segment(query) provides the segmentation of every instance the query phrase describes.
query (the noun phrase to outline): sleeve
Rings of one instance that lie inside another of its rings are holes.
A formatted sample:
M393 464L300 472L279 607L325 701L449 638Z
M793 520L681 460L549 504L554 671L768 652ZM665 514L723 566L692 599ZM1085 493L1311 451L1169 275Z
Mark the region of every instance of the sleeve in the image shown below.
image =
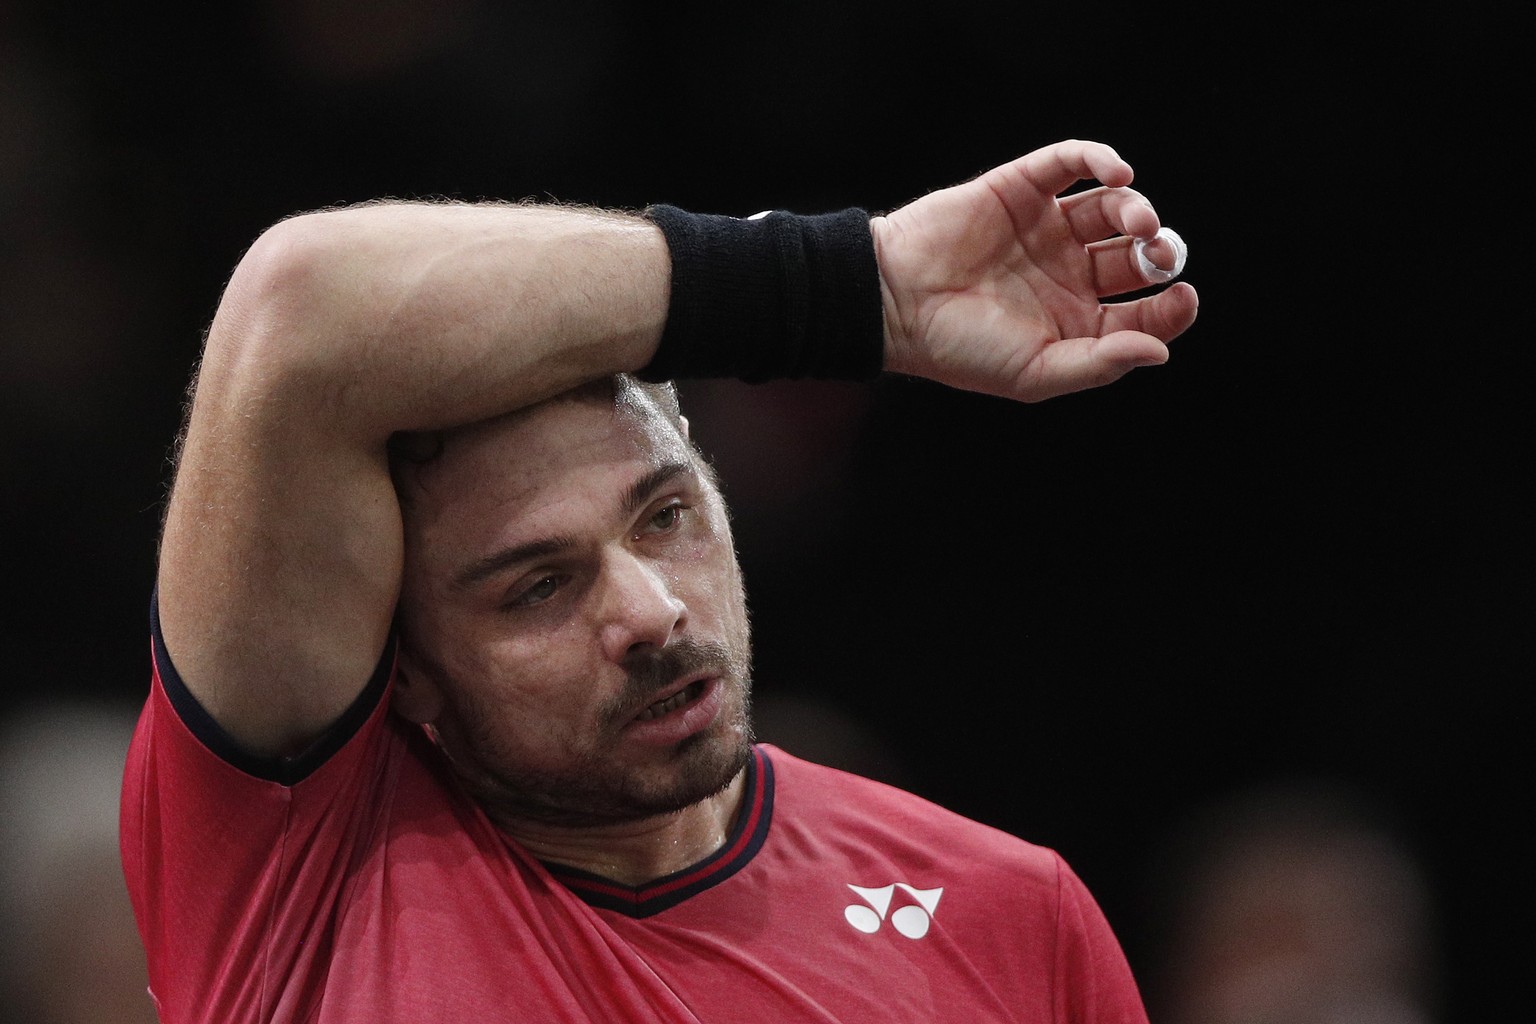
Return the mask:
M122 794L120 845L125 877L148 959L151 994L164 1021L230 1024L271 1020L276 1005L304 999L305 987L323 974L336 915L347 899L342 884L347 864L367 841L388 776L387 689L394 664L388 650L362 694L329 734L299 758L268 762L242 755L194 699L172 667L152 612L152 681L126 761Z
M1071 867L1058 856L1058 891L1057 952L1055 967L1053 1019L1068 1024L1148 1024L1142 995L1121 946L1097 901Z

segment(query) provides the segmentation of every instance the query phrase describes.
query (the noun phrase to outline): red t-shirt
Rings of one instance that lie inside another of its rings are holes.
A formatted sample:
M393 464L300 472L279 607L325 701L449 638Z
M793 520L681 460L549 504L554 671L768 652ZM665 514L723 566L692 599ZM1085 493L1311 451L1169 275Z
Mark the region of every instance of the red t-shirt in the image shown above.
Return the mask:
M620 1024L839 1022L849 1024L1023 1021L1145 1024L1143 1006L1122 951L1090 893L1057 855L898 790L758 745L749 768L745 810L723 850L688 870L635 889L539 861L499 832L459 787L425 733L389 712L386 664L328 743L288 766L242 760L178 681L157 635L154 679L129 756L124 785L121 841L125 870L150 968L151 989L165 1024L247 1024L499 1021Z

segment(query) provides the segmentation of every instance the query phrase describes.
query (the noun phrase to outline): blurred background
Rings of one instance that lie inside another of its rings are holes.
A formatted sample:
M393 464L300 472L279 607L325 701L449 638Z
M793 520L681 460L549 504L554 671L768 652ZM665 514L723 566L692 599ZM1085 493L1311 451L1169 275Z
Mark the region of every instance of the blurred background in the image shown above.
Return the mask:
M734 502L759 644L757 683L764 739L887 779L1063 853L1101 899L1163 1024L1491 1021L1518 1017L1510 980L1529 971L1531 595L1527 206L1516 70L1527 38L1493 5L1444 6L889 4L656 5L577 0L296 0L172 6L6 0L0 22L0 532L7 540L3 634L13 681L0 695L0 1021L145 1021L141 967L111 859L116 767L148 679L147 612L166 462L190 368L228 272L262 228L294 211L379 197L543 198L629 208L664 201L707 212L886 210L1059 138L1096 138L1120 149L1161 214L1187 241L1202 314L1168 363L1101 390L1025 407L889 377L874 386L685 384L683 401Z

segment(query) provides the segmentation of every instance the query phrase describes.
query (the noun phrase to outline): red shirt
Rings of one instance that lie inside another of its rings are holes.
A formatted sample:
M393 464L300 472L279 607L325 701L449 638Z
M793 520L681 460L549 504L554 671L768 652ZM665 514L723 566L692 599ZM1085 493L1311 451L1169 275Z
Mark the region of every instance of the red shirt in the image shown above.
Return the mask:
M165 1024L495 1021L664 1024L675 1022L830 1022L876 1024L1015 1021L1145 1024L1142 1002L1119 945L1090 893L1057 855L893 788L758 746L749 769L745 811L723 849L691 869L635 889L539 861L498 831L461 790L423 731L390 713L384 667L328 744L288 768L294 779L272 764L242 763L176 677L157 636L154 679L129 756L124 786L121 842L125 870L150 968L151 989Z

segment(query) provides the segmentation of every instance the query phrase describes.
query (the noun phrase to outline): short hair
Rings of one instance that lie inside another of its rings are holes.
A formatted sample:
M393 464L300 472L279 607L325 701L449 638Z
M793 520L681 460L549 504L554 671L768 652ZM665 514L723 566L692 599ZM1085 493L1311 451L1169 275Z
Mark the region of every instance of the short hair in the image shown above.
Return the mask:
M687 443L688 437L675 383L671 381L656 382L643 380L629 373L617 373L592 380L555 395L544 401L554 401L598 397L617 403L649 405L660 412ZM443 452L447 439L454 431L450 430L398 431L388 439L389 466L397 497L404 509L410 505L409 473L437 459Z

